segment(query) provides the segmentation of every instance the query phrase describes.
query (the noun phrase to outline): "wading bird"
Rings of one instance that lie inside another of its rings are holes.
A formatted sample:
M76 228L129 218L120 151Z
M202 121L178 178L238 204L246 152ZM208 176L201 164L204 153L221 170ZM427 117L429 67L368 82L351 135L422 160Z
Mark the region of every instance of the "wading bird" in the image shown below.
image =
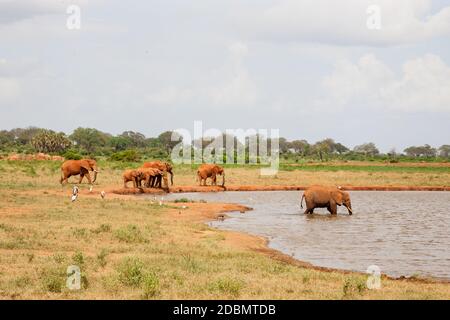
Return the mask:
M102 199L104 199L106 195L105 191L102 191L101 194Z
M73 185L72 194L71 200L72 202L76 201L76 200L78 196L79 188L75 185L74 187Z

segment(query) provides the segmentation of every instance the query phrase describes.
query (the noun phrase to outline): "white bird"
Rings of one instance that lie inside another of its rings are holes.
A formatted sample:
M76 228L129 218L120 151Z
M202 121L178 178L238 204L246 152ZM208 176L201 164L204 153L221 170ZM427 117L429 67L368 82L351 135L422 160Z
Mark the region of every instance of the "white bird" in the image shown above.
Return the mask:
M104 199L106 195L105 191L101 191L101 195L102 199Z
M72 202L76 201L76 200L78 196L79 188L75 185L74 187L73 185L72 194L71 200Z
M90 194L93 190L93 186L91 185L89 189Z

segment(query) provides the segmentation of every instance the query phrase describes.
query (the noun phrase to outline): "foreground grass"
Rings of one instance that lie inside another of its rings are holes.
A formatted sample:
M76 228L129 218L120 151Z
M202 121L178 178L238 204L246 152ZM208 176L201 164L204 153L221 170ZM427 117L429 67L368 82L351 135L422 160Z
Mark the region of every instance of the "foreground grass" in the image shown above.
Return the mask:
M264 254L255 252L242 244L252 242L252 237L241 236L236 242L236 234L210 228L200 222L203 218L199 214L211 210L211 204L187 204L187 209L173 208L172 204L160 206L143 200L115 198L108 194L105 201L98 196L90 196L82 193L75 203L70 202L70 186L62 189L55 183L59 174L56 165L38 163L26 164L14 164L2 163L0 171L0 297L7 299L41 298L48 299L235 299L450 299L450 286L446 284L383 280L381 290L368 290L365 285L366 275L318 271L275 260ZM70 264L81 267L82 290L72 291L66 288L67 268ZM120 181L119 169L109 168L104 171L95 190ZM179 180L188 175L190 169L184 168L186 174L179 170ZM17 175L10 177L11 170L16 170Z
M262 254L243 248L237 247L228 241L229 233L213 229L183 216L196 214L191 210L174 209L169 206L152 205L148 201L115 199L103 200L86 196L71 204L67 196L46 195L42 193L34 195L5 194L0 201L0 215L2 219L0 226L0 296L4 298L123 299L217 299L253 298L258 299L343 299L404 298L413 299L450 298L450 286L443 284L430 284L399 281L383 280L381 290L369 290L365 288L366 277L362 275L319 271L295 266L274 260ZM72 292L66 288L66 270L69 265L79 265L82 273L82 290ZM209 204L195 204L197 211Z

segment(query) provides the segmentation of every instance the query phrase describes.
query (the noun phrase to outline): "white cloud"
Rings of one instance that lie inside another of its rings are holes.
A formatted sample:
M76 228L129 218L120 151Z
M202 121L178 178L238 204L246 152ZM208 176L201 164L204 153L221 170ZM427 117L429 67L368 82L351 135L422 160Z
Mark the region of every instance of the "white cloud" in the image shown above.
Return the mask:
M343 45L372 45L376 46L397 45L405 43L413 43L440 36L450 35L450 5L435 13L431 12L431 0L348 0L344 1L326 0L284 0L262 10L256 10L243 16L241 24L252 37L275 41L314 42ZM366 11L370 5L378 5L381 9L381 30L368 30L367 25L367 20L369 16Z
M438 56L429 53L423 57L410 60L404 63L401 74L397 75L387 65L379 61L374 55L370 54L362 57L355 63L348 61L342 61L337 64L332 74L324 79L324 88L331 94L331 100L341 105L354 103L406 111L427 111L450 112L450 67L443 62Z
M23 20L34 18L40 16L51 15L55 14L66 15L66 8L70 5L74 5L87 6L91 2L87 0L62 0L58 1L54 0L0 0L0 24L8 24ZM94 1L98 4L99 0Z
M229 46L229 62L206 77L206 82L185 88L170 86L147 95L147 102L154 104L161 104L165 105L190 102L202 102L211 105L233 107L231 106L243 107L252 106L255 102L257 98L257 88L248 71L243 64L243 59L248 53L248 47L243 43L237 42Z
M11 68L12 70L11 64L8 63L6 59L0 59L0 102L4 103L9 102L19 96L20 92L20 86L19 82L16 78L11 75Z
M18 80L13 78L0 77L0 102L4 103L9 102L13 100L19 96L20 92L20 86Z

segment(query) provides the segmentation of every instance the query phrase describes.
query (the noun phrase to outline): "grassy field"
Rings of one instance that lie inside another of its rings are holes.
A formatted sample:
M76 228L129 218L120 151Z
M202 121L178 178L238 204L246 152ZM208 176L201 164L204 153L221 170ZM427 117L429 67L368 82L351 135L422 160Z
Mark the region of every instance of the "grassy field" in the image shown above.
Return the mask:
M120 176L123 164L104 166L93 194L88 194L87 185L83 185L80 197L75 203L70 203L70 185L62 189L58 184L60 164L47 162L0 162L0 297L7 299L92 299L96 298L115 299L366 299L450 299L450 284L383 279L381 290L368 290L365 285L367 277L359 274L321 271L272 258L273 253L264 248L264 240L254 237L210 228L202 222L216 217L219 212L236 208L219 204L187 203L184 210L181 205L170 203L160 206L147 200L108 194L104 201L97 193L103 188L121 185ZM298 179L305 181L355 181L363 182L371 172L354 172L355 176L349 177L346 171L281 171L277 178L259 178L257 169L229 168L227 172L228 183L292 183ZM66 288L66 270L69 265L80 266L82 274L82 289L74 292ZM415 172L414 182L423 183L432 175L442 184L449 184L449 173ZM188 167L176 168L175 183L195 184L192 169ZM396 183L403 180L389 171L383 179Z

